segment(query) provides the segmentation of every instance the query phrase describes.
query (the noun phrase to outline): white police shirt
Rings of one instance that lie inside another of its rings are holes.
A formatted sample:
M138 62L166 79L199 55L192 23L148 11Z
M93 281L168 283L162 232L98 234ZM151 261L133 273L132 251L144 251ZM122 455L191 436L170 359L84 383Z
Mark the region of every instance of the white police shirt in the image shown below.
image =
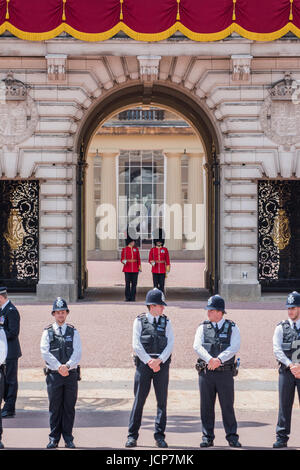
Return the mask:
M62 364L50 353L50 347L48 331L46 328L43 332L40 344L40 348L42 356L47 365L48 365L49 369L57 371ZM69 369L75 369L80 362L82 350L81 349L81 342L80 337L78 331L74 328L73 347L73 352L70 358L66 363L69 367ZM59 326L55 321L52 326L56 334L60 336ZM64 335L66 331L67 325L65 322L61 327L62 331L62 335Z
M276 326L273 337L273 351L275 356L278 361L282 363L286 366L288 367L292 362L286 355L282 349L283 335L283 329L281 324L280 324ZM300 327L300 319L295 322L296 323L296 327L299 331ZM293 328L293 324L294 322L289 318L288 320L292 328Z
M142 330L142 323L137 317L133 324L133 333L132 346L134 351L141 361L146 364L153 358L147 353L141 343L140 338ZM171 354L173 349L174 343L174 336L171 323L168 318L165 334L168 339L168 342L166 347L158 357L163 363L167 361ZM148 311L145 315L150 323L153 324L154 318ZM159 316L156 317L158 320Z
M218 355L218 359L223 363L229 360L239 351L240 347L240 332L238 326L235 324L232 329L231 339L230 342L230 346ZM193 347L201 359L207 363L213 358L203 346L204 341L204 329L202 323L198 328L195 335L194 343ZM217 324L220 331L226 319L222 318L218 323L212 322L213 327L215 328Z
M3 328L1 326L0 331L0 365L1 365L5 362L7 354L7 340L5 332Z

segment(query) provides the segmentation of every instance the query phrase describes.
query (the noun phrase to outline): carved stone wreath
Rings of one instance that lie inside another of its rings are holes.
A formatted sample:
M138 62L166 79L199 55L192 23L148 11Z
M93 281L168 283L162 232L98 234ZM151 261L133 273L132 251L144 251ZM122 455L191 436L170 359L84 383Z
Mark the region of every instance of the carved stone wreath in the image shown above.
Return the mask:
M269 95L265 100L262 106L260 114L260 122L265 135L274 142L286 148L288 148L295 144L300 142L300 128L299 124L300 120L300 104L292 98L297 92L297 83L291 79L290 75L286 74L284 79L274 85L270 91Z
M38 121L38 112L34 102L27 92L28 86L18 80L15 80L10 73L7 78L1 82L0 105L0 145L14 146L28 139L35 131Z

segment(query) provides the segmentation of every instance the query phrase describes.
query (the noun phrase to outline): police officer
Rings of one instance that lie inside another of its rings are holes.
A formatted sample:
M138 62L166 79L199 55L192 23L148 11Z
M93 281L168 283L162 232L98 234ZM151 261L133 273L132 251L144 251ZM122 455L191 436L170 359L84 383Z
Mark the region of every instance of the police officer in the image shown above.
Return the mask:
M207 310L208 320L204 321L197 329L194 342L194 349L199 356L198 362L199 384L201 407L200 405L203 438L200 447L209 447L214 445L215 405L216 395L218 395L222 413L223 423L225 429L227 441L231 447L241 447L238 437L237 430L237 424L234 411L234 373L235 355L238 351L240 346L240 333L236 324L230 320L222 318L225 313L225 303L223 298L217 294L208 299L207 306L204 308Z
M59 296L54 302L52 311L55 321L52 325L48 326L43 332L40 345L42 356L46 363L45 372L49 402L50 422L50 429L48 449L57 448L62 434L66 448L75 448L72 432L75 415L75 406L77 398L78 384L79 377L78 366L81 356L81 343L78 331L71 325L66 323L66 319L69 311L66 301Z
M167 274L170 270L170 259L168 249L164 245L164 240L162 236L162 231L159 232L159 238L153 240L155 246L150 249L148 260L152 267L151 272L152 270L153 282L153 286L156 287L164 293L165 279Z
M273 444L273 448L282 448L287 447L291 425L291 418L295 392L296 387L300 401L300 352L299 348L300 344L300 294L295 291L288 295L286 303L289 318L279 323L275 329L273 339L273 349L275 356L279 363L279 410L276 431L277 441Z
M155 288L147 292L146 303L149 312L139 315L135 320L133 326L133 348L136 355L135 359L136 369L134 384L134 392L135 398L129 421L128 438L125 447L135 447L138 439L144 404L149 393L152 380L154 386L157 403L157 414L155 422L155 429L154 438L157 446L163 448L168 447L165 438L165 432L167 417L166 413L169 375L169 368L174 339L171 323L169 319L163 313L165 305L166 306L164 294L159 290Z
M20 316L18 310L8 298L7 289L6 287L0 287L0 324L2 323L6 336L8 348L6 362L5 384L4 391L4 399L5 403L2 410L2 418L11 418L15 416L15 407L17 398L18 386L18 359L22 356L18 335L19 337L20 325Z
M3 430L2 426L1 409L1 404L4 392L5 376L5 362L7 355L7 342L6 335L2 326L0 326L0 449L1 449L5 448L2 442L2 436Z

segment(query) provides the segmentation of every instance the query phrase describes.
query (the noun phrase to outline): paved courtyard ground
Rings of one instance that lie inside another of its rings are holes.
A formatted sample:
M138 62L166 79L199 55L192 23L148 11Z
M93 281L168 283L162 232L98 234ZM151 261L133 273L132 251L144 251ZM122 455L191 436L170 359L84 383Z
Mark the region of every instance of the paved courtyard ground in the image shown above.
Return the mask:
M82 380L79 384L79 393L74 433L77 446L82 449L123 449L126 438L128 421L133 399L133 384L134 370L131 345L132 325L136 316L145 311L142 294L135 303L124 303L116 285L115 299L85 300L69 304L70 312L68 321L76 326L81 335L83 352L81 364L82 368ZM240 372L235 381L235 405L240 437L244 449L270 449L274 441L278 407L277 366L272 349L272 337L276 324L286 317L285 300L284 294L277 299L267 296L260 302L226 303L227 317L238 323L241 333L241 349L238 355L241 360ZM43 328L53 321L51 314L52 304L27 301L22 297L12 296L21 314L21 329L20 338L23 354L19 362L19 389L16 418L4 420L4 431L3 440L7 449L43 449L48 441L48 403L39 345ZM168 306L165 311L172 321L175 337L175 345L171 363L168 408L167 440L171 449L198 450L201 439L201 426L199 412L198 376L194 366L197 358L193 348L194 335L198 326L206 317L205 300L176 299L173 295L169 301L167 296ZM145 406L144 417L137 449L148 450L155 449L153 439L153 428L156 404L152 389ZM300 414L297 396L293 412L292 431L289 448L300 448ZM217 403L215 447L211 450L228 449L223 429L220 410ZM116 266L111 265L109 279L117 279ZM98 266L92 273L96 280Z
M129 415L133 400L133 384L134 368L132 362L131 334L134 317L146 309L141 302L131 304L120 302L100 302L92 303L83 301L70 305L69 322L77 326L82 339L83 355L81 363L83 379L79 384L79 395L74 435L78 447L88 449L122 449L126 438ZM287 314L284 308L273 301L259 304L227 304L227 316L238 324L241 331L242 341L240 353L241 363L240 373L236 379L236 395L235 404L241 440L246 449L270 449L274 440L278 402L276 362L272 352L272 338L274 327ZM198 449L201 438L201 425L199 417L199 406L198 377L194 365L197 357L192 348L195 332L199 323L205 319L204 302L174 302L167 307L166 312L172 321L175 335L175 346L171 367L168 406L168 418L167 439L171 449ZM24 356L20 359L19 388L16 418L4 421L4 440L7 448L43 448L47 442L48 430L47 396L44 377L42 371L43 363L40 356L39 344L42 328L51 322L51 306L44 304L18 304L21 316L21 343ZM154 394L152 390L145 406L145 411L138 449L153 449L153 425L156 406ZM300 425L299 403L296 399L293 417L293 433L290 440L290 447L300 447L299 433ZM227 449L220 411L217 404L215 449Z
M185 287L200 288L204 286L204 271L205 265L204 261L192 261L177 260L172 261L170 273L168 275L166 281L166 286L173 287ZM88 283L90 287L116 287L125 285L124 282L124 275L122 271L123 266L119 260L114 261L87 261L88 277ZM138 285L142 287L152 287L152 281L151 266L146 260L142 260L142 272L139 272Z

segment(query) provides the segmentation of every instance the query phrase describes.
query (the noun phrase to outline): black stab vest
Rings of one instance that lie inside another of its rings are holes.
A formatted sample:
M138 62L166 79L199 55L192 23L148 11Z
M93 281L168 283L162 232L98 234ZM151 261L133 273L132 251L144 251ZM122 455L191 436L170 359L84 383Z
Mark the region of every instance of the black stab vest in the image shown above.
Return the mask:
M149 355L153 354L160 355L163 351L167 345L168 341L166 334L166 328L168 319L165 315L159 316L157 327L156 327L148 321L146 314L143 314L138 316L138 317L142 324L142 329L140 339L141 343L145 350Z
M68 324L64 335L56 334L54 329L52 325L47 328L50 347L49 348L50 353L62 364L66 364L70 358L73 352L74 327Z
M210 321L204 321L203 324L204 341L202 345L212 357L216 357L222 352L230 346L231 336L232 332L232 328L235 324L230 320L226 319L221 328L217 333L213 325ZM232 358L224 362L224 364L234 364L235 356L232 357Z
M298 331L294 330L291 326L288 320L281 322L283 332L282 349L286 356L295 363L300 363L300 330ZM299 353L297 354L296 352L299 348Z

